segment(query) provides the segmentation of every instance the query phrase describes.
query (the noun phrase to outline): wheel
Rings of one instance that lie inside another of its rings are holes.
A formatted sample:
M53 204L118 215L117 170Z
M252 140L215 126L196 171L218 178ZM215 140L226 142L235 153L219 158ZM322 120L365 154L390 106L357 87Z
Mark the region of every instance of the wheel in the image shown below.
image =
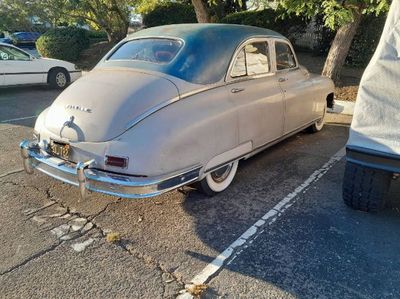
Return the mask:
M326 105L324 111L323 115L321 119L317 121L309 127L308 126L308 131L311 133L316 133L322 130L323 126L324 126L326 111Z
M236 173L238 165L238 161L235 161L212 172L207 174L205 178L200 181L196 184L197 189L203 193L209 196L213 196L225 190L232 182Z
M343 182L343 199L346 205L354 209L369 212L376 212L382 209L385 203L385 197L389 191L392 178L392 173L381 170L366 167L349 162L346 163L346 164Z
M51 70L48 75L49 76L48 80L51 87L57 89L63 89L68 85L70 80L68 72L64 69L60 68L56 68L58 69Z

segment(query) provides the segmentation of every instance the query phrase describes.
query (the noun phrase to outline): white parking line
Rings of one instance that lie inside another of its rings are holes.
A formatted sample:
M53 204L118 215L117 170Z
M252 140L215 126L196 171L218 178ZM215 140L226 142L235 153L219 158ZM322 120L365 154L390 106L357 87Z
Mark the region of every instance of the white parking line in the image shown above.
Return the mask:
M39 115L34 115L36 116L30 116L18 118L11 119L5 120L0 121L0 123L16 122L15 121L30 119L39 117L37 116Z
M193 278L188 286L205 284L226 264L230 263L262 233L266 230L267 226L274 222L291 206L296 202L297 196L301 193L305 193L311 185L319 180L323 176L339 161L345 156L345 148L341 148L338 152L331 157L321 168L315 171L299 186L292 192L290 193L258 220L236 240L230 245L209 264L198 274ZM178 296L179 299L188 298L192 298L194 297L185 291Z

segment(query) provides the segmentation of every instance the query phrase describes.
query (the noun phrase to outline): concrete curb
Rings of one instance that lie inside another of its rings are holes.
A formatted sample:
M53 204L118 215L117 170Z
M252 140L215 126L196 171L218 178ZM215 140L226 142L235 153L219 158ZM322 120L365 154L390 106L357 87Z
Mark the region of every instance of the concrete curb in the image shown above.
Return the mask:
M328 108L328 113L340 114L349 115L353 115L355 103L353 102L345 101L335 100L333 108Z

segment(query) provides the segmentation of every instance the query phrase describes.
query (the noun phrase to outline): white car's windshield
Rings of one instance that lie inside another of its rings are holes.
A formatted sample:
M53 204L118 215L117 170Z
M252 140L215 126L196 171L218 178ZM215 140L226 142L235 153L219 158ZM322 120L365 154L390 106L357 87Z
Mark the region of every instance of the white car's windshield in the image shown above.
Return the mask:
M135 60L144 61L161 64L169 63L175 57L183 43L177 40L167 39L138 39L129 41L121 45L107 60Z

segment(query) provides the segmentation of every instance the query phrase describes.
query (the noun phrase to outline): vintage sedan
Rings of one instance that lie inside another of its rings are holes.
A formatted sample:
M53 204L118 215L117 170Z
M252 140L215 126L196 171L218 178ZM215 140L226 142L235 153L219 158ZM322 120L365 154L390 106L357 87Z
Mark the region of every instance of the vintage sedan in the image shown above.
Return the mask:
M81 71L77 69L74 64L66 61L39 57L35 57L21 49L9 44L0 43L0 87L31 84L49 84L52 88L63 89L76 80L81 76Z
M241 159L246 159L285 138L307 128L314 132L322 129L327 106L333 103L334 84L330 79L310 73L299 64L290 41L274 31L248 26L212 24L186 24L155 27L134 33L115 46L90 73L67 88L36 120L34 140L21 142L21 149L25 170L30 174L36 169L54 178L79 187L82 198L88 190L129 198L150 197L186 185L195 185L207 195L213 195L226 189L232 182Z

